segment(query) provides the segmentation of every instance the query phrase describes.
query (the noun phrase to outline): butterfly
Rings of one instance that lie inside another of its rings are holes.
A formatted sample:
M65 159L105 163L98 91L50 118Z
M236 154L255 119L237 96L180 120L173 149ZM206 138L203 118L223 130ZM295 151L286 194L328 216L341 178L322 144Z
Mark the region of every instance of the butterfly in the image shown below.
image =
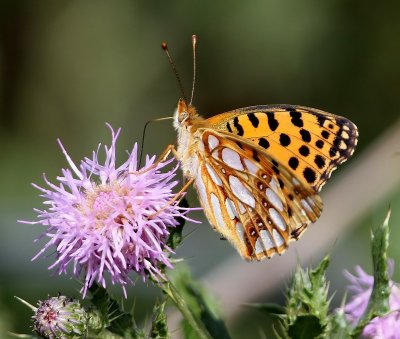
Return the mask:
M294 105L264 105L247 107L234 110L205 119L199 115L192 104L181 98L175 111L173 124L177 132L177 146L175 154L190 185L193 181L206 216L213 228L229 241L245 260L260 260L285 251L291 241L299 238L309 225L317 220L322 213L322 201L318 193L330 177L333 170L352 155L357 144L358 132L356 125L346 118L328 113L317 109Z

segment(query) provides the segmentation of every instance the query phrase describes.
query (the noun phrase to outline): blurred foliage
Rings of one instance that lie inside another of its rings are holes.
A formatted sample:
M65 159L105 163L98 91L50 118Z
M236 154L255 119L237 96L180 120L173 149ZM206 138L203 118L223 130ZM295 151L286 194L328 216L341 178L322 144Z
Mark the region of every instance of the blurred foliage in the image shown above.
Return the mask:
M60 290L71 295L78 293L77 282L61 277L49 277L47 260L29 261L41 246L32 242L43 230L15 223L17 219L33 219L32 206L39 207L41 203L36 191L28 185L33 181L41 184L42 171L53 179L65 163L55 139L60 137L73 159L78 161L109 135L104 123L109 122L115 127L123 126L121 153L140 140L144 123L151 118L171 115L180 94L171 70L160 49L160 42L167 39L187 93L190 89L192 63L190 38L195 32L199 37L197 66L198 70L194 104L207 116L239 107L257 104L290 103L315 107L348 117L358 125L360 130L360 145L354 157L399 117L400 67L400 23L396 15L400 10L400 2L393 0L371 3L359 0L297 1L256 0L251 2L238 1L150 1L146 2L118 1L17 1L5 0L0 3L0 148L2 156L0 171L0 226L2 230L0 241L0 302L7 310L7 325L0 321L0 328L11 326L13 331L27 332L29 315L11 296L18 295L32 303ZM223 243L205 226L185 241L188 255L195 256L189 264L199 274L213 267L232 251L229 244ZM174 142L175 132L167 123L151 124L145 145L145 152L152 154L161 152L168 143ZM139 284L129 292L136 297L142 320L150 310L145 301L155 299L154 291ZM353 251L368 247L368 234L358 228L349 242ZM331 257L347 264L359 257L344 251ZM378 207L360 225L364 227L381 213ZM340 284L339 273L332 271L334 283ZM199 252L206 240L208 253ZM400 220L393 209L393 224ZM398 193L392 200L400 201Z
M229 339L231 337L221 316L223 316L217 301L204 286L192 278L189 268L183 264L171 271L170 278L183 301L187 306L190 311L192 316L201 324L207 337L214 338ZM193 339L200 338L200 335L193 328L187 316L181 322L183 333L185 339Z

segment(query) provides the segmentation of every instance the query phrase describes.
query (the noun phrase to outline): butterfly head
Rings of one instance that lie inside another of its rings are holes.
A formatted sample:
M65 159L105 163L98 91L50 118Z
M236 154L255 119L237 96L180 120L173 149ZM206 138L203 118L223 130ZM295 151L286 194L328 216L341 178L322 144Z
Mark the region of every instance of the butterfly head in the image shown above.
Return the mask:
M177 130L178 129L184 126L189 126L192 124L193 120L194 119L199 117L197 112L195 108L191 105L186 103L185 99L180 98L182 99L179 99L177 108L174 114L174 126Z

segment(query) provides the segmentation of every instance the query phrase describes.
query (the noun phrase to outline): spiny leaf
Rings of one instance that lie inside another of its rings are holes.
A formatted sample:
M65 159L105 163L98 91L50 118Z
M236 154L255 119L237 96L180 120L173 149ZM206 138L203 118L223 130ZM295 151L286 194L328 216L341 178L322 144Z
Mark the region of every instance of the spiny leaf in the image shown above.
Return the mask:
M296 338L304 338L305 333L309 333L307 338L323 337L329 329L329 318L328 311L329 307L328 292L328 284L325 278L325 273L329 263L329 258L327 255L316 269L308 269L304 270L300 267L298 267L293 277L287 293L288 299L286 310L287 317L283 318L288 337L292 337L297 334ZM300 330L305 328L306 331Z
M283 307L277 304L271 303L255 303L251 304L245 304L244 306L258 310L271 317L275 318L282 319L286 317L286 309Z
M95 283L90 288L91 301L94 309L90 312L96 312L101 321L103 328L101 334L102 337L119 336L126 338L143 338L144 334L142 330L138 329L131 314L123 311L117 301L108 294L107 290Z
M164 299L164 301L160 303L156 303L153 309L152 322L150 337L154 339L164 339L169 338L167 322L167 317L165 313L165 306L166 302Z
M181 268L179 270L175 270L173 276L173 280L176 287L180 292L194 316L202 323L207 330L211 338L222 338L220 339L231 338L222 319L217 305L214 298L209 295L201 284L193 280L188 270ZM188 338L197 338L186 322L183 327L187 339Z
M344 312L344 306L342 306L342 307L335 311L335 312L331 317L331 330L329 334L329 338L334 339L350 339L351 337L351 331Z

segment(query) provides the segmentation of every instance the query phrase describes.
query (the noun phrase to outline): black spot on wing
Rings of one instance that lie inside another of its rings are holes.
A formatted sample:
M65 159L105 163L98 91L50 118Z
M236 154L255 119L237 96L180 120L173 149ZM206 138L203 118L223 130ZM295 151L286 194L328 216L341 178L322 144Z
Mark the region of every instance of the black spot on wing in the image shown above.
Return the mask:
M292 124L296 126L297 127L303 127L304 123L302 119L301 120L302 114L295 109L293 108L289 108L291 109L288 109L290 113L291 119Z
M253 150L253 159L258 162L260 162L260 159L256 150Z
M231 133L232 133L232 129L229 122L227 122L226 127L227 125L227 130Z
M302 129L300 130L300 134L301 136L303 141L308 142L312 141L311 140L311 135L309 131L304 129Z
M280 174L280 170L278 169L279 165L279 163L273 159L271 159L272 164L273 164L272 168L274 172L278 175Z
M269 148L270 144L267 139L266 139L262 137L259 140L258 144L262 147L266 149Z
M326 122L326 117L320 114L318 116L317 114L317 118L318 124L322 127L323 127L325 120Z
M240 141L236 141L236 143L240 149L241 148L243 151L244 149L244 148L241 142Z
M324 145L324 141L319 139L320 140L317 140L315 144L317 148L318 147L320 149L322 149Z
M234 120L234 126L237 130L239 136L243 136L244 132L244 130L242 126L240 125L238 117L235 117Z
M316 178L316 172L312 169L308 167L306 167L303 172L304 178L305 178L307 182L311 184L315 182Z
M330 134L328 131L324 130L321 132L321 136L326 139L328 139Z
M315 157L314 161L316 165L317 165L319 169L322 169L325 165L325 158L318 154Z
M288 162L289 166L294 170L296 170L299 164L299 160L295 157L291 157Z
M303 145L299 148L299 152L302 156L306 156L305 157L309 155L310 151L308 147L304 145Z
M330 151L329 149L329 154L331 157L335 157L337 154L338 149L334 146L331 146Z
M275 119L275 114L272 112L267 112L268 122L269 126L272 131L274 131L278 128L279 124L278 120Z
M287 134L283 133L281 133L280 136L280 144L285 147L289 145L291 141L289 136Z
M254 128L257 128L259 124L259 120L254 113L249 113L247 116L251 123Z

